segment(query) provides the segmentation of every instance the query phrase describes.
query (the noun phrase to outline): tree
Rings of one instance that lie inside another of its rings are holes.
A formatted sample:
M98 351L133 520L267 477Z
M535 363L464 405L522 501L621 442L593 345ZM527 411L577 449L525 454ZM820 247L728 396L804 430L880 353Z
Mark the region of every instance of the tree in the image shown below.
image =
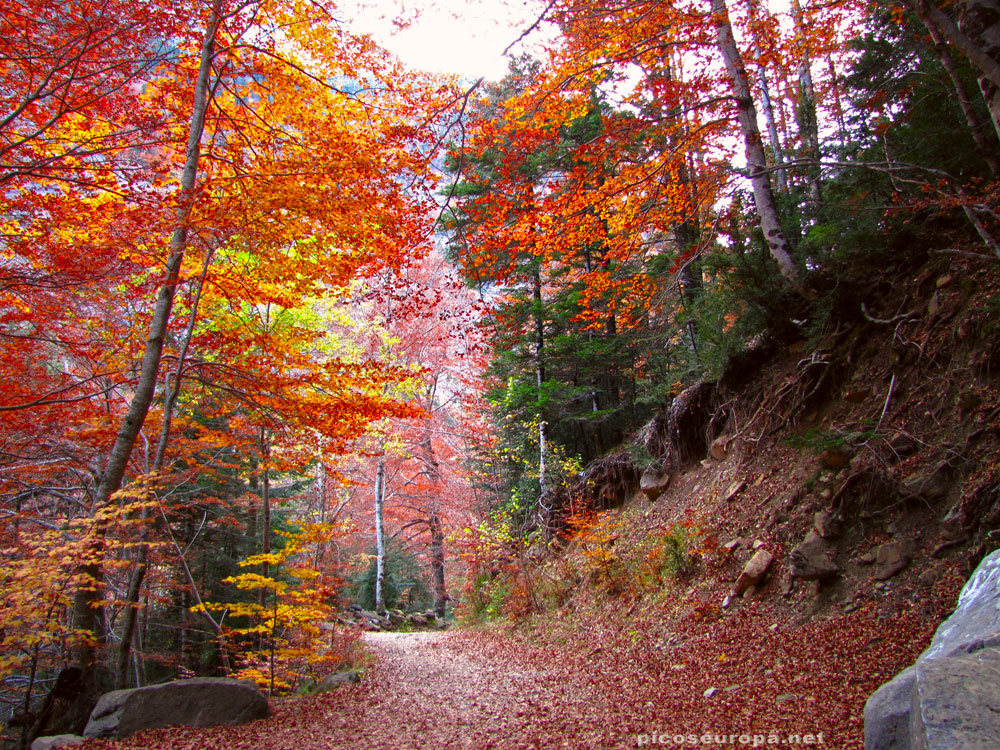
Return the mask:
M166 501L201 462L227 443L198 424L199 408L214 420L253 425L264 451L264 477L278 455L287 467L314 461L318 444L335 453L379 417L410 413L382 396L381 385L399 376L377 363L355 363L324 354L316 343L324 332L300 317L317 300L340 295L357 273L398 264L427 238L421 182L428 160L416 145L425 134L409 124L428 109L432 89L398 71L380 51L347 36L315 33L332 22L321 7L308 3L217 3L190 14L165 14L156 33L143 25L127 50L113 33L61 49L55 29L77 28L59 16L70 9L52 6L39 18L50 25L35 38L58 49L35 57L61 71L72 57L80 74L61 83L60 94L20 91L40 74L12 64L3 70L5 88L28 102L9 124L21 156L9 189L17 192L11 220L20 227L7 248L17 260L5 265L3 366L13 372L28 363L38 377L6 396L3 407L18 416L4 431L5 444L35 445L33 458L52 463L51 447L31 438L66 419L69 461L56 457L61 475L83 478L62 495L67 508L52 508L53 516L86 508L89 551L81 571L90 582L77 586L75 627L84 634L79 650L92 698L106 628L104 579L111 529L101 515L124 501L123 486L157 500L163 516L157 532L171 534L175 513ZM138 105L120 120L129 136L101 141L102 152L81 122L95 122L131 101ZM25 474L3 488L7 498L54 495L44 476L33 481ZM140 553L124 607L136 611L148 553ZM162 435L156 457L134 450L150 428ZM58 103L46 131L23 124ZM80 292L111 289L106 309ZM80 263L77 251L88 242L99 250ZM188 587L197 595L197 582L181 557ZM120 70L98 64L122 54ZM163 388L164 361L171 364L170 384ZM62 179L68 169L78 169L80 180ZM125 616L127 643L136 619ZM182 299L184 316L173 316L176 299ZM265 120L257 109L265 100L271 108ZM132 115L148 129L132 132ZM266 308L281 325L267 326Z
M715 15L715 21L718 45L732 86L737 110L737 118L744 141L748 172L754 195L754 203L768 247L782 274L793 285L799 281L799 274L791 255L771 186L766 158L757 119L757 113L741 53L735 42L725 0L712 0L712 11Z

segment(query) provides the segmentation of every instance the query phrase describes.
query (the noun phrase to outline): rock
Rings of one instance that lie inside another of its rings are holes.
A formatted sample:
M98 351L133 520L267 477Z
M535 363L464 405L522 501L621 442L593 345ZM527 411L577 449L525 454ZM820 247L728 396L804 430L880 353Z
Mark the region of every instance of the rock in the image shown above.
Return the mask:
M937 630L929 647L916 662L874 693L865 704L865 750L906 750L920 748L927 750L949 750L953 748L995 748L1000 734L1000 551L995 551L983 560L963 589L955 611Z
M732 502L736 497L746 486L746 480L742 479L737 481L730 485L723 497L725 502Z
M996 748L1000 738L1000 649L984 649L973 654L956 656L950 658L919 660L916 665L917 678L913 696L910 731L916 746L930 750L943 750L947 748Z
M941 521L942 535L947 540L955 540L964 536L967 523L967 516L964 509L963 503L960 499L949 510Z
M899 488L902 496L908 498L921 498L929 501L933 501L946 496L950 488L950 484L946 475L944 465L930 471L914 473L901 482Z
M918 577L918 581L920 585L926 588L930 588L941 577L939 571L934 568L930 568L923 571Z
M101 696L84 731L84 737L125 737L140 730L175 725L202 727L218 725L235 725L267 717L270 713L267 700L252 683L226 678L195 678L128 690L112 691Z
M748 600L753 598L757 593L759 589L756 585L751 585L744 590L741 597Z
M55 748L66 747L80 744L85 741L84 737L72 734L64 734L60 735L50 736L36 738L30 745L30 750L54 750Z
M794 589L794 580L791 575L792 574L786 572L782 579L780 590L783 597L789 597Z
M871 550L857 557L857 562L862 565L870 565L874 563L876 559L876 550Z
M740 546L741 540L739 539L734 539L720 546L720 553L724 555L730 555Z
M835 578L841 570L831 558L831 551L828 544L814 532L810 532L802 542L792 550L789 556L791 576L799 579L820 581Z
M752 550L756 551L764 546L764 542L759 539L755 539L752 544L751 547Z
M724 597L721 607L724 609L728 608L732 602L732 595L728 594Z
M813 527L822 538L829 539L834 537L840 532L840 524L838 519L829 511L820 511L814 514L814 522Z
M710 449L710 456L717 461L723 461L728 457L731 438L727 433L723 433L712 442Z
M711 698L719 692L719 688L712 687L704 691L703 697L707 699Z
M957 405L960 412L971 412L978 408L982 402L982 395L974 391L966 391L958 395Z
M932 297L927 306L927 317L934 318L940 310L941 305L940 296L937 292Z
M779 704L789 703L797 701L801 697L797 694L779 694L776 698L776 702Z
M875 579L883 581L897 574L907 567L912 556L908 545L901 541L897 540L880 545L875 551Z
M871 695L865 704L864 711L865 750L911 750L909 728L913 689L916 681L916 668L911 665L890 682L882 686Z
M422 614L416 613L412 613L407 618L410 624L420 627L428 625L428 618Z
M640 481L640 489L650 502L654 502L666 490L670 483L671 479L671 475L661 470L650 467L645 470L642 475Z
M889 447L898 457L903 458L914 454L918 449L918 445L915 439L905 433L900 432L895 434L888 442Z
M361 609L358 613L361 619L361 625L370 631L380 631L390 629L392 626L389 619L373 612Z
M341 685L360 682L360 676L357 671L350 669L335 672L328 675L316 685L315 692L320 693L329 691L335 689Z
M773 555L766 550L760 548L748 562L739 576L735 585L735 591L737 595L742 595L750 586L754 586L760 583L766 574L773 560Z
M843 449L837 448L832 448L823 451L818 455L823 466L830 469L839 469L848 465L852 457L851 453Z
M951 285L954 280L954 276L951 274L944 274L937 279L935 284L937 289L942 289L947 287Z

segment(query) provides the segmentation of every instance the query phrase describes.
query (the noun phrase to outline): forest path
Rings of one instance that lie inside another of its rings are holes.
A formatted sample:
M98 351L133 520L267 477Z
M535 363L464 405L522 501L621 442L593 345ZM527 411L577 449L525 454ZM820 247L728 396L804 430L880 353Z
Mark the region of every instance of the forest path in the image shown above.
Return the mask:
M243 725L196 729L176 727L143 731L121 741L99 740L86 743L88 750L335 750L553 750L563 748L605 750L636 747L636 732L644 731L631 714L629 698L615 681L616 690L599 687L597 677L575 671L572 664L545 658L542 650L508 643L480 632L452 631L447 632L371 633L363 637L374 658L360 683L344 684L316 696L272 699L272 717Z
M516 659L493 660L473 647L474 643L450 633L421 632L413 633L368 633L363 639L375 654L375 665L364 678L376 703L384 734L369 737L357 747L428 748L570 748L627 746L635 739L609 726L605 719L597 720L605 701L580 680ZM567 728L566 717L576 719Z

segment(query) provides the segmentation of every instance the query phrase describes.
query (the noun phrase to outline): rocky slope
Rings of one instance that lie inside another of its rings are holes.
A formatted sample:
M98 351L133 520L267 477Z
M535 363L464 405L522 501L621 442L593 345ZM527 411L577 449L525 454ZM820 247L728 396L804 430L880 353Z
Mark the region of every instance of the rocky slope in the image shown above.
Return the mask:
M915 659L954 604L960 586L983 556L1000 545L1000 295L994 266L933 255L920 272L875 283L863 293L842 299L822 336L760 344L733 360L721 380L688 388L628 446L589 468L562 500L563 511L537 518L538 536L525 577L542 612L523 620L518 630L534 643L567 644L599 634L593 658L617 677L639 662L663 677L691 677L687 664L706 662L691 644L717 652L716 677L697 672L697 688L722 690L725 701L750 706L773 720L795 714L801 730L821 724L844 746L861 746L861 717L864 698ZM584 524L568 519L576 537L566 543L568 498L585 496L604 511ZM708 728L706 697L693 703L691 723ZM743 663L727 672L735 653Z

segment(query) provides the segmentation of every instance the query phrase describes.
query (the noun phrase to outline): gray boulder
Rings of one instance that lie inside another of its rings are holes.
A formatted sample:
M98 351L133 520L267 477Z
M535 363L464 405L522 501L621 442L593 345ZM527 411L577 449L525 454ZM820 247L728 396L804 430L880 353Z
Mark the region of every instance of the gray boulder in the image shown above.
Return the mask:
M869 697L864 708L864 729L866 750L877 748L881 750L911 750L909 727L914 685L916 680L916 666L910 666L900 673L891 681L881 687Z
M807 580L828 580L837 576L840 571L839 566L832 560L832 547L814 531L810 531L802 542L792 550L789 556L790 564L790 573L792 577Z
M1000 554L999 550L985 558L962 590L955 612L937 630L930 646L917 660L915 664L881 687L868 700L865 707L865 750L950 750L955 747L970 750L997 748L1000 735Z
M874 575L877 580L884 581L894 576L908 566L912 557L910 545L902 541L895 540L879 546L875 552L875 571Z
M918 661L910 721L910 732L914 747L929 750L960 748L964 750L986 750L1000 746L1000 649L986 649L972 654Z
M360 682L360 676L357 671L351 669L347 669L329 674L317 684L315 692L326 692L335 689L341 685L356 683Z
M141 730L176 725L199 727L219 725L235 725L267 717L271 713L266 699L253 683L226 678L195 678L128 690L113 691L102 695L91 715L84 732L84 737L124 737Z
M85 738L81 736L72 734L63 734L59 735L39 737L32 741L30 746L30 750L54 750L57 748L67 747L80 744L84 742Z

